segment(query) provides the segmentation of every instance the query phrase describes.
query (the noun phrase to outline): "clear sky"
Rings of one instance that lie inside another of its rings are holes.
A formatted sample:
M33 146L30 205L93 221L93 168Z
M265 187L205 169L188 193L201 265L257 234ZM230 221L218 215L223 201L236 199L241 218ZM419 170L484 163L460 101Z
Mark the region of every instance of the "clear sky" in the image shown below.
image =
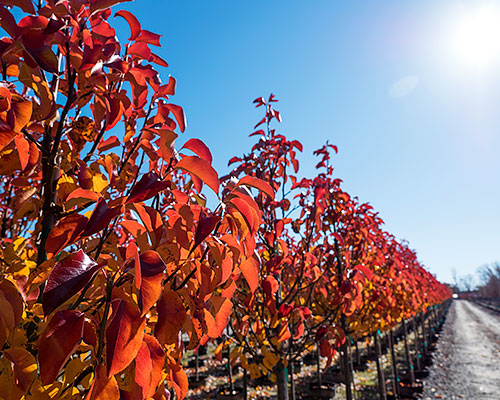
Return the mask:
M339 152L334 161L337 175L344 180L344 188L364 202L370 202L386 222L386 229L400 238L408 240L428 269L444 281L451 281L451 268L455 267L459 275L471 273L480 265L499 260L500 226L500 60L500 13L490 1L346 1L316 0L307 2L292 0L222 1L138 0L120 7L133 11L139 18L144 28L164 35L159 52L170 64L163 77L171 74L178 79L177 94L172 101L182 105L187 115L188 127L182 140L194 137L203 139L213 152L215 168L221 173L226 172L228 158L248 152L253 141L248 135L262 114L252 106L252 99L274 92L280 100L277 107L285 119L279 129L291 139L298 139L305 145L300 165L304 175L312 176L314 163L311 153L327 140L339 146Z

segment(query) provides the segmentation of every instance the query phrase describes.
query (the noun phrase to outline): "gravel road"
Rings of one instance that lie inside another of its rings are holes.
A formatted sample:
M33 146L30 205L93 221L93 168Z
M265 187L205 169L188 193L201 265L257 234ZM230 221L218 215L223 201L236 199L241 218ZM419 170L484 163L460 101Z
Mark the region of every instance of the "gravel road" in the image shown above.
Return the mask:
M423 398L428 399L440 398L450 400L458 399L477 400L500 400L500 315L466 300L455 300L452 304L433 356L434 362L431 368L429 377L425 380Z

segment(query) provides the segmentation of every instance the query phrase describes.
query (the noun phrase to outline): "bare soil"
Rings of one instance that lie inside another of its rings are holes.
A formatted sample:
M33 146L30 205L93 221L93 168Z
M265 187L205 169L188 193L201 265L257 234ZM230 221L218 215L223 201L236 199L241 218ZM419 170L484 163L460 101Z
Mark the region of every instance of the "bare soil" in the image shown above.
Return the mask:
M431 368L429 377L424 381L423 399L433 399L438 398L450 400L460 399L475 400L500 400L500 313L496 313L467 300L456 300L452 304L438 342L436 350L433 355L434 362Z

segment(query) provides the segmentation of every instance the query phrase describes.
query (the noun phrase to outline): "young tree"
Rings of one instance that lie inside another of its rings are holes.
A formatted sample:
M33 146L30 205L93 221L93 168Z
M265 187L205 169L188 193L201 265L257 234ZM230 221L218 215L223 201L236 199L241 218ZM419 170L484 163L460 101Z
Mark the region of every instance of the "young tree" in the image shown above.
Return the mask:
M184 349L181 333L189 335L189 349L222 334L232 309L232 288L254 245L253 232L243 227L231 207L244 181L234 182L214 211L208 209L201 189L205 186L219 194L219 182L208 147L198 139L190 139L177 151L174 142L186 124L182 108L169 100L175 94L176 82L172 76L163 84L157 69L169 66L153 49L160 45L160 35L145 30L132 13L122 10L113 15L125 19L131 29L128 41L118 41L110 8L120 0L50 0L37 2L6 0L0 6L0 25L9 36L0 39L1 54L0 115L1 234L0 329L0 397L11 399L23 398L168 399L167 387L174 389L181 400L189 386L180 362ZM240 197L238 207L251 208L253 200Z

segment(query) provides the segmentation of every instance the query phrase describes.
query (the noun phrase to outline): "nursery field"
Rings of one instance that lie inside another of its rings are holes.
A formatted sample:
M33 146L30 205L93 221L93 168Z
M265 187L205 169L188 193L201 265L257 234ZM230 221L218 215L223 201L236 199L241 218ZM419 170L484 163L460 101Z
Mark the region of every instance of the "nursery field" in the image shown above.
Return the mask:
M326 140L303 158L312 165L305 172L298 160L305 146L281 131L282 116L273 93L254 99L255 124L235 128L251 138L244 154L226 154L227 171L219 172L208 144L189 133L183 108L176 103L177 80L166 71L170 64L157 54L161 35L151 32L132 12L120 8L124 0L4 0L0 2L0 26L6 35L0 39L0 312L0 399L17 400L83 399L88 400L279 399L410 399L439 390L452 390L425 383L444 321L451 327L452 365L471 363L451 381L467 384L472 393L493 393L497 387L498 319L465 300L451 303L452 289L427 270L410 244L391 233L374 207L349 191L334 169L339 148ZM215 126L216 115L205 127Z

